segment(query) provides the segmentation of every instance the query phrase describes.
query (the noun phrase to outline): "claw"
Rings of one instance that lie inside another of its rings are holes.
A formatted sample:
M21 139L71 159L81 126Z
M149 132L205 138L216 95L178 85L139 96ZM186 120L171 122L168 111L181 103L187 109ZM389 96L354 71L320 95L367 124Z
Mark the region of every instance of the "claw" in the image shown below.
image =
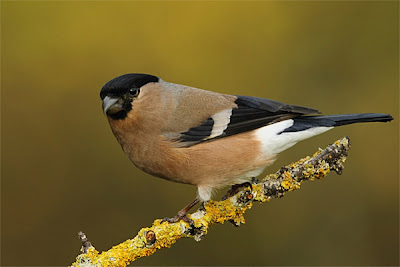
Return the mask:
M180 221L181 220L188 223L192 226L194 226L194 221L190 218L187 216L187 212L195 205L199 202L198 198L196 198L188 205L177 213L174 217L170 218L168 217L164 218L161 222L165 222L166 221L172 223L176 223Z
M171 218L167 217L163 218L161 222L166 222L164 221L171 223L176 223L180 221L181 220L188 223L192 226L194 226L194 221L185 214L181 215L178 213L177 215Z
M250 187L252 191L253 189L252 183L248 182L246 182L242 184L236 184L232 186L230 190L223 196L222 200L225 200L233 196L237 193L238 193L240 188L245 187Z

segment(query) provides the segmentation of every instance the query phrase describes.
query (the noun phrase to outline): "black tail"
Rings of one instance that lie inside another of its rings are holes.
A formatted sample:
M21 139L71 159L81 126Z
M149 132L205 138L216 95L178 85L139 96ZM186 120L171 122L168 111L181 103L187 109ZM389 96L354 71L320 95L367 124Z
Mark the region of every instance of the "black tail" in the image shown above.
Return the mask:
M294 124L290 127L284 130L283 132L296 132L301 131L312 128L319 127L334 127L339 126L356 123L369 122L387 122L393 120L392 116L387 114L373 113L363 113L361 114L350 114L334 115L312 116L303 116L294 118Z

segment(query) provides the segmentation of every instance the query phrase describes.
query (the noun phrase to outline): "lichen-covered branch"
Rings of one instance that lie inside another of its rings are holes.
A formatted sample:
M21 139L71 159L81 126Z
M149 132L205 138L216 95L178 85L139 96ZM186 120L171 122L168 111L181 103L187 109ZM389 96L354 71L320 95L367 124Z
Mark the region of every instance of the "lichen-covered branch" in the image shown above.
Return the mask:
M266 202L273 198L282 197L287 192L299 189L302 182L307 180L312 181L323 178L332 170L340 174L343 169L343 165L350 147L350 142L348 137L344 137L326 148L317 152L311 157L307 157L280 169L278 172L267 176L261 181L250 186L243 188L235 195L223 201L210 201L189 216L194 221L194 225L181 221L177 223L162 222L160 219L155 220L151 227L142 228L135 237L115 246L107 251L100 253L94 248L82 232L78 233L82 242L82 254L78 255L73 266L126 266L130 263L142 257L148 256L154 253L159 249L169 247L179 239L185 237L192 238L198 241L202 240L207 233L209 227L214 224L229 221L237 226L245 222L244 215L247 209L251 208L254 202Z

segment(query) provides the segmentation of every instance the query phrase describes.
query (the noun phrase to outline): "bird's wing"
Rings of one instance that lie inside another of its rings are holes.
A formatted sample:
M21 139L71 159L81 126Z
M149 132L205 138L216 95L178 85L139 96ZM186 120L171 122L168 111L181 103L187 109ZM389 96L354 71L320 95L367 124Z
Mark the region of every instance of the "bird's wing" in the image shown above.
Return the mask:
M210 117L200 125L193 127L186 131L181 133L174 140L180 145L187 147L195 145L202 142L209 141L234 135L250 131L284 120L304 115L320 113L317 110L303 107L285 104L280 102L262 98L243 96L237 96L235 103L238 107L223 110L215 114Z

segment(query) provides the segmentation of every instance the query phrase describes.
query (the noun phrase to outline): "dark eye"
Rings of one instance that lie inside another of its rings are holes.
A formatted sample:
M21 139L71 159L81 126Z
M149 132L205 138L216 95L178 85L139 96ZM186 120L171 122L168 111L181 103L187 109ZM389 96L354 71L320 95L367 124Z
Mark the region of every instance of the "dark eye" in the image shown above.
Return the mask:
M140 91L138 88L132 88L129 90L129 94L133 97L137 97Z

